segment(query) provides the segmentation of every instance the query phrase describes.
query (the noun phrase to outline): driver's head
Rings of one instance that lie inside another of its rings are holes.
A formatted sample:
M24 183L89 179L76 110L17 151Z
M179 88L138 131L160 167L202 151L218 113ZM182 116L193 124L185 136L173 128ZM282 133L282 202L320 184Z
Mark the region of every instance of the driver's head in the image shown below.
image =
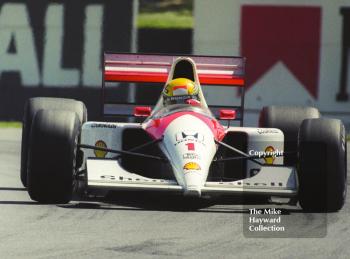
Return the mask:
M165 105L174 104L189 103L186 101L193 99L199 101L199 96L198 98L199 91L199 87L191 80L184 78L177 78L172 80L164 87L163 94L164 103Z

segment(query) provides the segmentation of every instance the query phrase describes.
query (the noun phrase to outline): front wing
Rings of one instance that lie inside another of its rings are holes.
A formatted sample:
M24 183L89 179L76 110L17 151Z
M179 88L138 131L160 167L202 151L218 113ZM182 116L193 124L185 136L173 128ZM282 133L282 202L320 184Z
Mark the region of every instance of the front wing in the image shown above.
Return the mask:
M201 189L201 194L230 194L234 195L245 194L255 194L288 197L292 197L296 195L298 190L298 185L296 171L293 167L287 167L263 166L258 174L250 178L236 181L226 182L207 182ZM123 169L117 161L113 160L87 159L87 189L94 189L121 190L146 190L153 191L184 192L183 187L179 185L175 180L153 179L144 177L137 174L131 173Z

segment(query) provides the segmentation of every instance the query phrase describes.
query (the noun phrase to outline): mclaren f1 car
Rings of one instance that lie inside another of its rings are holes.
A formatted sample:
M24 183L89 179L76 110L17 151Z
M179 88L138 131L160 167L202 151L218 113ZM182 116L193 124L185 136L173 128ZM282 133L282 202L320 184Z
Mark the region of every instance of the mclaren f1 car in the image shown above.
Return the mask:
M346 197L347 179L347 151L344 126L340 120L321 118L319 111L311 107L285 107L271 106L262 108L258 127L243 127L244 109L245 59L241 57L185 56L109 53L105 53L103 66L102 103L103 121L88 121L86 107L82 102L70 99L48 98L32 98L26 104L23 124L21 170L21 179L33 200L43 203L65 203L70 201L74 192L83 189L84 193L95 190L133 190L171 192L190 197L208 197L216 195L258 195L266 197L286 197L300 204L304 210L336 211L342 208ZM132 84L141 85L163 84L158 102L148 106L136 104L113 102L109 95L117 95L119 90L110 90ZM207 104L203 90L207 85L226 86L228 90L237 89L241 100L239 105L213 106ZM119 121L120 116L136 118L133 122L129 120Z

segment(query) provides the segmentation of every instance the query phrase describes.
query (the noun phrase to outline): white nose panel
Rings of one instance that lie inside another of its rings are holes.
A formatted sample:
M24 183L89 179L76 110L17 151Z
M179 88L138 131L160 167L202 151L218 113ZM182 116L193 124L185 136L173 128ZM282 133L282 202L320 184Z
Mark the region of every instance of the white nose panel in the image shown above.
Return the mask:
M172 122L169 125L164 134L164 147L169 154L175 176L179 184L185 188L185 194L189 189L194 190L200 190L206 181L210 165L216 150L216 145L214 141L214 136L209 126L200 119L194 116L188 114L177 118Z

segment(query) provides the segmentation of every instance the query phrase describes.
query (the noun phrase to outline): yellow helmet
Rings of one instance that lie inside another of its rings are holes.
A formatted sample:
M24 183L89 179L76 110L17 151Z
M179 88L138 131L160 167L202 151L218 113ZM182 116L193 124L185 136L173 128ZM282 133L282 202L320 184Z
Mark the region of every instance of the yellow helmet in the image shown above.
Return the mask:
M199 88L197 84L196 84L191 80L184 78L178 78L171 80L164 88L163 93L164 105L179 104L183 104L200 105L200 102L198 94L199 94Z
M184 78L178 78L171 80L165 87L162 94L166 97L181 96L196 95L194 96L198 95L199 90L197 85L191 80Z

